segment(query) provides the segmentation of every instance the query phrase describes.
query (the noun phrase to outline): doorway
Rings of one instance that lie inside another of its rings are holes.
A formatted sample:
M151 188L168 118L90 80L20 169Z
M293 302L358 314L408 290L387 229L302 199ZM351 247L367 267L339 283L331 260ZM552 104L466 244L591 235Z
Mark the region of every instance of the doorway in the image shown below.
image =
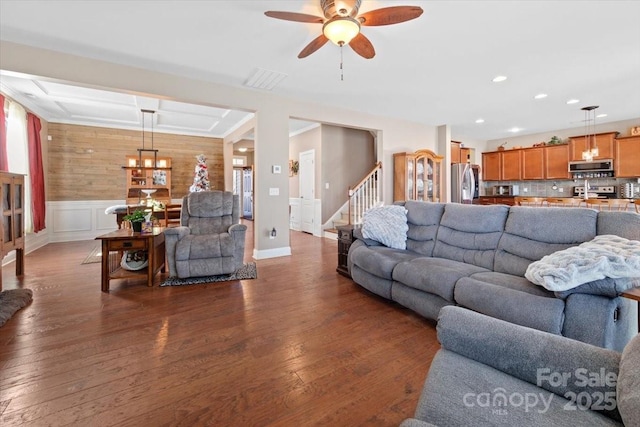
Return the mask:
M310 150L299 153L299 178L301 221L301 231L313 234L314 230L315 198L314 192L315 186L315 150Z
M233 191L234 194L240 195L240 206L243 218L246 219L253 220L253 190L254 186L253 177L253 168L251 165L250 167L234 168Z

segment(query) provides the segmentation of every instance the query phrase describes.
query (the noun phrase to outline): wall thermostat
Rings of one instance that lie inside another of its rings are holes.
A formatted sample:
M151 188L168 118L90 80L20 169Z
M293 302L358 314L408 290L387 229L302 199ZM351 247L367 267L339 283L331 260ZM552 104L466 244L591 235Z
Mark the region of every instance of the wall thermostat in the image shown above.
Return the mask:
M279 165L273 165L272 168L272 173L276 174L280 174L281 172L281 166Z

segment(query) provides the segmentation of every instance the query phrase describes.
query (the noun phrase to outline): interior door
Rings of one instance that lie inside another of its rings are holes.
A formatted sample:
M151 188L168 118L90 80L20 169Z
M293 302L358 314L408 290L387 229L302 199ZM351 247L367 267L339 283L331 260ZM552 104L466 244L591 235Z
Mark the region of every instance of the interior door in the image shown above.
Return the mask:
M301 231L309 233L313 233L314 219L314 202L315 198L314 194L315 182L315 150L311 150L299 153L299 179L301 219Z

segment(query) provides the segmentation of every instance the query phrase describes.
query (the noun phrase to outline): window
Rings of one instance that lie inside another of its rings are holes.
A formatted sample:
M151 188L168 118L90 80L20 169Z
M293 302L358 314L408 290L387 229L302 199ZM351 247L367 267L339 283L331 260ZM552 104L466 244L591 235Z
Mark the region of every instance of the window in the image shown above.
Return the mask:
M233 166L245 166L246 164L246 156L234 156L232 162Z
M8 108L7 121L7 156L9 172L20 174L29 175L27 123L27 114L25 109L19 104L7 99ZM29 207L25 211L25 226L26 232L32 232L33 228L32 213ZM31 185L27 184L29 181L28 176L25 180L25 207L31 206Z

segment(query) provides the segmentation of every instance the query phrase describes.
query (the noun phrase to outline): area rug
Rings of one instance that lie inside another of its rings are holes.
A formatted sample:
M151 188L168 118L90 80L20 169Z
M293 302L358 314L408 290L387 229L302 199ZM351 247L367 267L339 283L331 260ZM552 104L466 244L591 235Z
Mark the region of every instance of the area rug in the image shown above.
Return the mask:
M82 263L83 264L100 263L102 259L102 251L101 244L100 246L94 247L87 257L86 257Z
M24 307L32 301L32 291L29 289L13 289L0 292L0 327L4 325L18 310Z
M197 277L181 279L177 278L168 278L159 286L177 286L199 284L227 281L257 279L257 270L255 262L245 263L237 272L231 274L212 276Z

